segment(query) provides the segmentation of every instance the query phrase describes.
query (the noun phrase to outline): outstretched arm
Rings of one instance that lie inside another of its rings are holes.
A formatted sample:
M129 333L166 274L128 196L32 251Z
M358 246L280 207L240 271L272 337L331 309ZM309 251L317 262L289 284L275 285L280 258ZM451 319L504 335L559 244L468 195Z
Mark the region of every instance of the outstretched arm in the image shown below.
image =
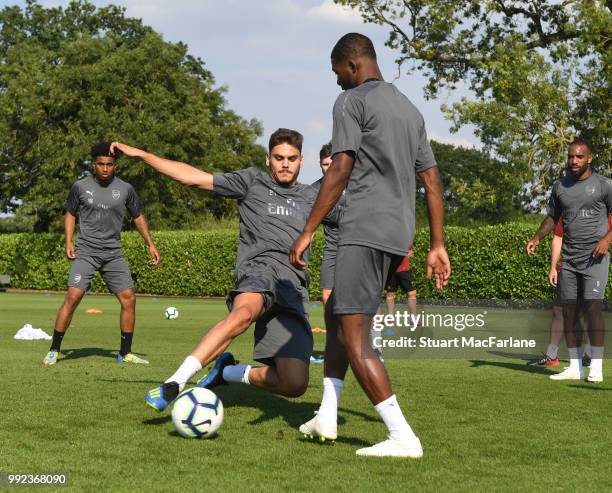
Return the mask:
M444 220L443 187L439 171L437 166L433 166L423 172L419 173L425 187L430 231L430 248L427 258L427 277L430 278L435 275L436 286L439 290L448 284L448 280L451 274L451 264L445 248L443 228Z
M143 214L139 215L133 221L136 228L145 241L151 255L151 263L156 266L160 261L160 255L149 232L148 225L145 218Z
M552 216L548 215L542 222L537 232L526 245L526 250L528 255L533 255L537 247L542 239L552 232L555 226L555 220Z
M354 156L348 153L340 152L333 156L332 163L324 177L317 197L305 226L304 230L292 245L290 253L290 262L296 267L300 269L305 268L305 263L302 258L303 254L309 246L316 229L336 203L342 194L347 185L354 163Z
M174 161L159 157L140 149L118 142L111 143L111 152L118 150L127 156L140 159L159 172L186 186L195 186L202 189L212 191L213 189L213 175L209 173L185 163Z

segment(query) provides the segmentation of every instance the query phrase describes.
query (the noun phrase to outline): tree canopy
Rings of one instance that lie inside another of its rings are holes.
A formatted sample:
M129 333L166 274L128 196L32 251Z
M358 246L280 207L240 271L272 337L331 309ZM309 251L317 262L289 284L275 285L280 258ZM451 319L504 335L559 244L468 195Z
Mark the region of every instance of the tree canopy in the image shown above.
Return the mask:
M67 7L45 8L33 0L28 0L25 8L6 7L0 11L0 211L34 216L35 231L60 228L63 201L72 182L88 170L90 165L89 150L92 144L105 140L121 140L175 160L185 161L207 170L226 171L264 164L265 149L255 142L263 127L255 120L247 121L227 108L222 88L216 88L214 78L201 59L191 56L185 43L168 43L138 19L125 17L125 9L113 5L99 8L86 1L73 1ZM212 213L218 217L233 210L232 203L179 185L141 164L122 158L116 174L134 185L146 207L146 214L153 227L177 229L192 226L200 214Z
M443 106L455 129L468 124L474 125L478 136L487 149L496 155L528 184L525 204L538 209L553 180L557 178L564 163L568 144L577 134L591 142L600 171L608 175L612 170L612 128L610 124L612 85L612 1L590 0L445 0L333 0L337 3L358 9L365 21L390 27L387 46L398 51L397 63L407 71L418 70L429 79L425 94L433 99L443 92L466 86L471 95L449 106Z

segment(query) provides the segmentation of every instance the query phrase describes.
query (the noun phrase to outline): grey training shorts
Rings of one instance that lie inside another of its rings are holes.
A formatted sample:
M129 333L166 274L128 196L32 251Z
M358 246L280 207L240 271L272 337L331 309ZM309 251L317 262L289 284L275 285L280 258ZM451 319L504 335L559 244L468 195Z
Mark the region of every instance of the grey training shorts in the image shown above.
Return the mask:
M592 257L585 263L577 264L571 261L563 260L558 278L558 285L557 292L560 303L574 303L580 298L586 300L603 300L607 283L610 258L609 253L601 257Z
M403 257L373 248L359 245L340 245L338 249L334 282L334 299L333 312L338 315L347 314L375 314L378 308L383 290L387 283L390 276L395 272Z
M306 287L301 285L300 280L290 268L273 261L250 260L241 266L236 275L236 288L228 294L227 305L231 311L235 297L239 294L247 292L259 293L263 294L266 312L255 322L253 359L270 366L274 366L274 358L296 358L309 363L313 347L313 338L308 316L308 293Z
M76 254L76 259L72 261L68 282L68 286L78 288L87 292L90 289L92 280L96 272L100 272L101 275L110 292L116 294L127 289L133 289L134 285L132 277L127 263L122 255L121 250L115 250L107 252L89 252L77 249Z
M336 258L335 256L331 258L323 258L321 265L320 274L320 290L327 289L332 290L334 285L334 279L336 262Z

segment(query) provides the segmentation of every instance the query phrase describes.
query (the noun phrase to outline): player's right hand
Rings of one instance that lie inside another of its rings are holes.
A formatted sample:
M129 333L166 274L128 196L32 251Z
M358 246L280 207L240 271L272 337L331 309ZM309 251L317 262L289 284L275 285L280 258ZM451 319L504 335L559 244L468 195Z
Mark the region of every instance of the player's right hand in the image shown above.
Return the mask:
M438 247L430 250L428 253L426 261L427 266L426 275L428 279L431 279L433 274L435 280L437 289L443 289L448 283L449 278L451 274L451 264L446 249L443 247Z
M554 268L550 270L549 275L549 282L553 287L557 287L558 272L557 272L556 268Z
M66 246L66 255L69 260L74 260L76 257L74 245L72 243L68 243Z
M110 144L110 151L113 155L118 150L125 155L129 157L140 157L144 154L143 150L115 141Z
M303 259L303 255L310 245L312 240L312 235L303 232L295 241L292 246L290 251L289 258L291 264L295 267L301 270L305 269L306 263Z
M534 236L527 244L526 247L526 251L528 255L534 255L536 249L540 242L538 238Z

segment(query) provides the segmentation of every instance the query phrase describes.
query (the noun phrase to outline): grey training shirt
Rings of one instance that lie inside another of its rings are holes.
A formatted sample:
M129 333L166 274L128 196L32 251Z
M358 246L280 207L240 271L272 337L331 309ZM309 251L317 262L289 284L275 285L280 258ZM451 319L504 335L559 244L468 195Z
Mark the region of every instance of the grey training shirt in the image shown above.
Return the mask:
M608 232L608 215L612 210L612 181L594 172L590 177L584 180L576 180L570 175L566 176L554 183L548 206L548 214L554 218L556 223L562 214L563 216L564 233L562 251L563 260L581 264L588 262L596 245Z
M339 227L335 224L324 224L324 238L325 242L324 245L323 260L335 259L339 240ZM345 192L344 190L334 209L340 215L345 202ZM311 185L318 195L320 190L323 178L321 178Z
M140 215L142 211L142 205L132 185L115 176L107 185L102 186L94 176L88 176L78 181L72 186L64 205L64 209L75 216L79 215L79 231L76 243L77 248L98 251L114 250L120 248L120 236L126 208L133 218Z
M346 203L340 224L340 238L339 245L348 244L364 245L395 254L405 256L414 238L415 218L416 172L423 172L436 164L426 133L423 117L413 104L394 85L381 81L368 81L355 88L343 92L336 100L333 111L332 153L351 152L355 154L355 161L346 192Z
M268 173L251 168L235 172L213 174L213 190L215 194L237 199L239 204L240 230L238 241L238 247L236 271L240 270L242 264L254 258L267 257L292 269L302 281L307 282L306 272L295 268L289 262L289 252L292 244L302 232L316 196L316 191L309 185L297 183L287 187L277 184ZM308 261L309 249L304 255L304 261Z

